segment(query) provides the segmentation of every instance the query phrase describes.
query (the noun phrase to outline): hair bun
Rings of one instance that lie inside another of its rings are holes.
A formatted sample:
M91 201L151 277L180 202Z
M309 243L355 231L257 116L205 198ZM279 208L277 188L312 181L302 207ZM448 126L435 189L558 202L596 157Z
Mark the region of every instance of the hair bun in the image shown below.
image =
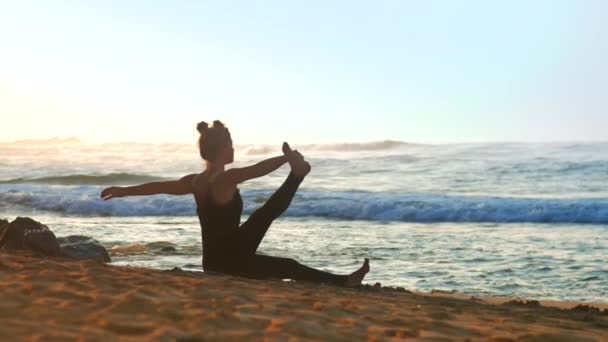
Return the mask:
M209 126L206 122L202 121L198 123L196 128L199 133L202 134L208 130Z

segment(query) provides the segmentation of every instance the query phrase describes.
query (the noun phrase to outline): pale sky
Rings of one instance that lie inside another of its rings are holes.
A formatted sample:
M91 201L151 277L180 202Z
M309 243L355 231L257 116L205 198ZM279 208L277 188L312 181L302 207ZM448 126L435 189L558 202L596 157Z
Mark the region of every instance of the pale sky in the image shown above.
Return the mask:
M472 1L184 1L0 1L0 141L60 136L99 141L138 141L185 142L194 140L196 121L222 119L231 129L235 143L371 141L389 139L417 142L434 142L608 140L608 2L600 0Z

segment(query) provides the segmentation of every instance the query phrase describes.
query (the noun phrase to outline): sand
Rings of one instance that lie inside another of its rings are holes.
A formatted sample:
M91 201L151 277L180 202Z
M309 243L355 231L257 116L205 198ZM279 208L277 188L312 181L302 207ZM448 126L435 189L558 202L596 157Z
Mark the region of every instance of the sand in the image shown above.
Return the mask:
M166 271L108 265L92 261L76 261L54 258L42 259L23 254L0 254L0 340L89 340L93 341L128 340L194 341L211 340L329 340L344 341L363 340L374 341L403 339L427 341L608 341L608 312L595 312L587 306L574 310L565 310L578 304L570 302L537 303L524 301L506 305L506 298L475 298L438 293L434 294L411 293L392 289L347 289L324 285L267 280L253 280L221 275L196 272ZM595 305L604 310L607 305Z

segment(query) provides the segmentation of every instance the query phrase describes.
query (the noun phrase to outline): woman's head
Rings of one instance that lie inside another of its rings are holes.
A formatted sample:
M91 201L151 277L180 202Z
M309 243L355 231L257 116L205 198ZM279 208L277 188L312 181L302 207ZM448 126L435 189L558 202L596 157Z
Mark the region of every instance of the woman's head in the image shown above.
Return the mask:
M198 123L197 129L200 134L199 141L199 146L200 156L207 161L228 164L233 162L234 153L232 145L232 141L230 133L223 123L216 119L211 127L204 121Z

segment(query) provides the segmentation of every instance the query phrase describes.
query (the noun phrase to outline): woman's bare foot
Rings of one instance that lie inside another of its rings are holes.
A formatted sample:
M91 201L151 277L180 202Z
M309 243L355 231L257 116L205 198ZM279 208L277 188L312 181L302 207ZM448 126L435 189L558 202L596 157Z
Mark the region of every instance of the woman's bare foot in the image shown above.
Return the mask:
M299 177L304 177L310 172L311 168L310 164L304 160L304 157L297 151L291 149L288 143L284 142L282 148L283 152L289 163L294 174Z
M351 287L355 287L361 285L361 283L367 273L369 272L370 268L369 263L369 259L365 258L364 264L356 271L350 274L347 279L346 286Z

